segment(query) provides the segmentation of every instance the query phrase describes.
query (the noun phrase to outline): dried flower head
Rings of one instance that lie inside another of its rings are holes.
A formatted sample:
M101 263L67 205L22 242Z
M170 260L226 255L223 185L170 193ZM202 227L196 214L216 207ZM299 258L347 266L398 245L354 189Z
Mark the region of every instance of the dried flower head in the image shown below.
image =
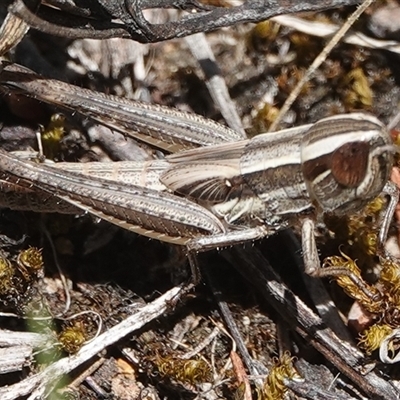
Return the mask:
M277 358L273 360L275 364L272 368L264 383L262 391L258 393L258 400L279 400L283 398L285 393L286 393L287 389L284 383L284 379L297 379L301 378L294 367L293 362L294 358L290 356L289 352L285 352L279 359Z
M69 354L73 354L79 351L87 339L86 330L82 322L76 322L75 324L66 327L59 333L58 338L60 344L63 350Z
M175 356L165 356L157 355L152 360L162 377L164 377L175 380L181 383L194 385L209 381L211 380L211 366L202 358L189 359L189 360L179 358Z
M378 350L384 338L388 336L392 332L392 328L385 324L375 324L363 331L360 335L359 342L359 346L364 349L367 355L371 355L373 351Z

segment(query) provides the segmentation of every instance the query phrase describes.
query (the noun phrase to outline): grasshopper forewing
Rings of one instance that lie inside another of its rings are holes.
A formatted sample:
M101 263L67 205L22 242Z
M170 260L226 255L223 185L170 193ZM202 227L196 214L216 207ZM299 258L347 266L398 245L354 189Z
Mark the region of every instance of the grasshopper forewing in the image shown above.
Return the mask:
M186 246L193 267L195 252L262 238L303 220L303 247L307 272L317 274L319 263L313 233L313 221L318 220L326 213L342 214L355 212L382 192L392 169L394 147L387 129L380 121L371 115L359 113L339 115L323 119L313 124L256 136L252 139L243 140L232 131L213 121L175 110L133 102L101 94L56 81L47 81L19 66L7 64L0 73L0 85L11 90L17 90L44 101L77 111L122 132L133 130L138 138L148 137L146 141L172 151L195 146L209 146L170 154L165 159L141 163L132 163L128 181L107 179L63 168L30 162L3 151L0 158L0 170L7 181L27 189L36 188L117 225L149 237ZM396 201L397 192L392 194L392 206ZM168 143L160 146L160 140Z

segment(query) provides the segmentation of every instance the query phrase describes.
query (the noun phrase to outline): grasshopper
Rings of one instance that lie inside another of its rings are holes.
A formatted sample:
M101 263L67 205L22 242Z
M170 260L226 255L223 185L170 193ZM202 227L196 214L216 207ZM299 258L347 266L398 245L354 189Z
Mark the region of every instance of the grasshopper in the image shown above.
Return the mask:
M1 150L0 169L3 180L28 192L34 189L33 197L41 193L42 199L35 203L44 206L49 199L56 198L128 230L166 242L185 246L192 270L196 271L196 253L217 248L260 239L302 221L302 243L306 271L312 275L325 275L324 270L320 270L314 234L314 225L327 213L339 214L355 213L384 190L392 196L381 230L380 241L384 241L398 196L397 191L391 187L386 186L392 166L395 147L385 126L374 116L361 113L344 114L322 119L312 124L259 135L251 139L244 139L233 131L213 121L188 113L102 94L57 81L44 79L23 67L4 63L0 71L0 86L5 90L17 91L63 108L75 111L98 122L173 153L163 159L140 163L114 163L110 178L118 170L118 180L104 178L104 167L94 164L89 167L39 164L21 159Z

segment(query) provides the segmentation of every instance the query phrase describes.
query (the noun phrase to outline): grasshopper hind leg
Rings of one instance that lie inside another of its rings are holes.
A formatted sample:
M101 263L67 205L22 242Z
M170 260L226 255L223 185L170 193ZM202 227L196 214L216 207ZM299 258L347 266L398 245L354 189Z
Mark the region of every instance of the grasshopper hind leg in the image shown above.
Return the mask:
M264 226L256 226L258 227L241 230L231 231L225 233L217 234L210 236L204 236L192 239L186 244L187 248L187 253L192 275L192 282L195 286L200 282L201 278L197 260L197 253L202 252L229 247L246 242L259 240L274 233Z

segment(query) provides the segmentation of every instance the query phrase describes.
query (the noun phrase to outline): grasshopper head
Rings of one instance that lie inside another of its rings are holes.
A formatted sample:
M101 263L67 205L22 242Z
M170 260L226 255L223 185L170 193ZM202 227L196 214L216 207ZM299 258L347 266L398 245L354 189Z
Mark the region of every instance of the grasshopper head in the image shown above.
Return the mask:
M372 116L360 113L346 114L323 119L314 124L306 133L302 141L301 151L302 169L310 196L324 212L331 212L337 214L353 213L380 194L389 177L393 164L394 147L389 132L379 120Z

